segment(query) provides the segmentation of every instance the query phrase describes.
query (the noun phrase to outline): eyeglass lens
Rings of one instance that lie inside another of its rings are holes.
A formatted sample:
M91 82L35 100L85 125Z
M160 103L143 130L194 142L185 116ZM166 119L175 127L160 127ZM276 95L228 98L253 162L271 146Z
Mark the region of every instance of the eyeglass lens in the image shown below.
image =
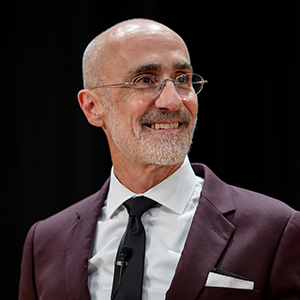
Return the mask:
M201 76L193 73L185 74L181 75L174 79L167 79L163 80L158 76L151 74L145 74L138 76L133 80L133 84L132 86L134 90L141 93L146 97L154 97L161 93L167 82L168 81L172 81L178 93L179 94L184 97L192 97L199 93L202 90L204 81Z

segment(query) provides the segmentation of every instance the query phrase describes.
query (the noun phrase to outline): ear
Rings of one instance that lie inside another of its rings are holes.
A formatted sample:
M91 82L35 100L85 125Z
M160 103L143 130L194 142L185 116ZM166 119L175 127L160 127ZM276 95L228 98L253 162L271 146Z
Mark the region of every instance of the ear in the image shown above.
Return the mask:
M86 89L84 89L79 91L78 96L78 100L81 108L87 119L89 123L97 127L103 127L104 125L104 110L102 104L95 93L93 91Z

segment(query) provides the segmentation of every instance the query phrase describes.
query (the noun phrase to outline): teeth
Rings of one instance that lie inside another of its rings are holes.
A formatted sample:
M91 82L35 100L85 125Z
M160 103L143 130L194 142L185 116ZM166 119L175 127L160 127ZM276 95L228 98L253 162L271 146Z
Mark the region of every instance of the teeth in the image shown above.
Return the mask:
M179 127L179 122L175 122L177 123L155 123L151 124L151 128L154 129L175 129Z

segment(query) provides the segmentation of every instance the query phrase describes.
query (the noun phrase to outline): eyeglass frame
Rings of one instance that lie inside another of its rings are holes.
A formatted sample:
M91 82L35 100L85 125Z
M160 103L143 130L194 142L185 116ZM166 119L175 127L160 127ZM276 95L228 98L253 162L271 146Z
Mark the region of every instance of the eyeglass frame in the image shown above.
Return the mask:
M154 97L158 96L161 93L165 86L167 82L168 81L172 81L176 90L179 95L184 97L184 96L180 94L177 88L177 84L179 84L174 82L180 77L186 75L195 75L199 76L202 80L196 83L202 84L202 86L200 90L196 93L195 91L195 95L197 95L202 91L204 83L208 83L208 81L203 79L202 76L199 75L195 73L185 73L187 74L182 74L178 76L174 79L170 78L165 79L158 83L157 84L158 89L159 93L155 96ZM134 91L134 85L137 85L137 83L133 82L137 78L147 74L141 74L133 78L131 82L116 83L112 84L97 86L88 89L92 90L98 88L113 87L128 86L129 86L129 84ZM161 79L163 79L159 76L156 77L158 77ZM144 88L139 88L142 89Z

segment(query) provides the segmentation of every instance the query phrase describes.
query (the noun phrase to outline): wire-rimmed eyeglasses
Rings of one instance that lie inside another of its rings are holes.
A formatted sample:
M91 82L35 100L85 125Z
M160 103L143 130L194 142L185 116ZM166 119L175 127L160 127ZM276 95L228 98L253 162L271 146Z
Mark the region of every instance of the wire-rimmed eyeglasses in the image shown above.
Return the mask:
M175 78L176 79L168 78L163 80L159 76L152 74L143 74L136 77L130 82L117 83L113 84L97 86L90 88L92 91L92 89L108 87L120 87L125 86L130 87L136 92L140 93L142 96L147 97L154 98L160 94L168 81L172 81L174 85L176 90L180 96L190 98L200 93L203 87L204 83L209 82L205 80L199 75L194 73L189 73L187 74L183 74Z

